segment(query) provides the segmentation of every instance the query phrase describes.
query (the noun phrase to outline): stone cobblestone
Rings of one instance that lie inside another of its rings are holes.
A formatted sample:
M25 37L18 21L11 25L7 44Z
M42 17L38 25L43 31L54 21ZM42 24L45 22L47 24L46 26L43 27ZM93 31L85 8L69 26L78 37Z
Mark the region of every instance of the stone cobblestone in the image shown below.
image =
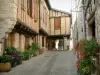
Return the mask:
M3 73L0 73L0 75L77 75L76 70L75 64L76 58L76 57L73 53L72 51L53 51L51 52L46 52L43 54L39 56L35 57L34 57L31 59L27 61L24 61L22 65L16 66L18 67L12 68L13 69L9 72Z

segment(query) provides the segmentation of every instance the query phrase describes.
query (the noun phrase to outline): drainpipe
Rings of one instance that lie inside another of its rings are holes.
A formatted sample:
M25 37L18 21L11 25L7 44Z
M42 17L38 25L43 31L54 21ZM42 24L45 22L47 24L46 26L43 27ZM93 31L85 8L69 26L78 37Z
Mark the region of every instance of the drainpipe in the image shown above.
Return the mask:
M86 21L85 12L86 12L84 4L84 0L82 0L82 21L83 31L84 39L86 39L86 26L85 19Z

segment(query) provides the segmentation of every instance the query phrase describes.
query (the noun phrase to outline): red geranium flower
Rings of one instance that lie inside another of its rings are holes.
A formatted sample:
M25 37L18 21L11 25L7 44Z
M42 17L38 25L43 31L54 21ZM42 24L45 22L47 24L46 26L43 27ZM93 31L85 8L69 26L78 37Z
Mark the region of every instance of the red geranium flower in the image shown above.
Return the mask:
M84 42L81 40L80 43L81 44Z
M95 51L98 53L99 51L98 47Z
M87 56L87 54L83 54L83 56Z
M76 66L79 70L80 68L78 61L76 61Z
M93 56L93 58L96 58L96 56Z

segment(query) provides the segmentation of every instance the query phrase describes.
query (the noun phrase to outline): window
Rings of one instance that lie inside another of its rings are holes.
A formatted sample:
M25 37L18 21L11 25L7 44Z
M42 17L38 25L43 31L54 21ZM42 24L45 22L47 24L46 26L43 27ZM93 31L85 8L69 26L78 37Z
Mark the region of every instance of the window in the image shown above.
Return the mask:
M55 29L60 29L61 25L61 18L59 17L54 19Z
M27 10L28 16L29 14L32 18L32 0L27 0Z
M42 47L44 47L44 37L42 37Z
M27 36L25 36L25 49L28 49L29 43L29 37Z

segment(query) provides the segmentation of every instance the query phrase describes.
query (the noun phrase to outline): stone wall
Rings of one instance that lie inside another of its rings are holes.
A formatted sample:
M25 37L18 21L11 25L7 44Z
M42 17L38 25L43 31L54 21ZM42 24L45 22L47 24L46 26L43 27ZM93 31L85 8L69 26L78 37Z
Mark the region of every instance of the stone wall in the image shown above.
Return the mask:
M17 6L15 2L15 0L0 0L0 42L2 42L2 44L0 45L2 45L0 49L0 56L2 54L3 50L4 43L4 39L7 35L10 31L11 33L11 31L15 25L17 20L16 21L17 17Z
M64 50L69 50L70 42L69 41L71 40L66 37L64 37Z
M83 26L82 21L83 23L82 18L82 0L77 0L74 5L78 7L72 9L75 9L72 11L76 11L77 12L72 12L72 19L73 17L72 22L72 33L73 35L72 36L72 41L73 39L72 43L73 41L73 46L79 41L82 39L84 39L83 30Z
M96 38L99 43L100 41L100 6L97 5L97 9L95 13L95 18L96 30ZM100 2L100 1L99 0L99 2Z
M95 19L96 29L95 34L96 32L96 39L99 44L100 42L100 1L98 0L95 1L99 1L98 2L96 6L97 6L97 9L95 13ZM97 66L97 71L98 75L100 75L100 65L99 67L100 61L100 54L99 56L99 60L96 61L99 61L98 68Z
M88 40L93 39L93 35L92 34L93 32L91 26L95 25L95 41L96 39L99 44L100 42L100 0L95 0L95 3L94 0L91 0L90 6L87 8L86 17L86 19L87 23L86 21L87 31L87 38ZM99 60L98 60L98 58L95 62L95 64L98 65L98 66L96 66L96 70L94 73L94 75L100 75L99 70L100 72L100 66L99 65L100 64L99 62L99 64L98 63L96 63L97 62L100 60L100 56L99 54ZM90 9L91 9L91 10L90 11ZM94 14L93 15L93 13L94 13ZM94 22L96 23L93 23Z

